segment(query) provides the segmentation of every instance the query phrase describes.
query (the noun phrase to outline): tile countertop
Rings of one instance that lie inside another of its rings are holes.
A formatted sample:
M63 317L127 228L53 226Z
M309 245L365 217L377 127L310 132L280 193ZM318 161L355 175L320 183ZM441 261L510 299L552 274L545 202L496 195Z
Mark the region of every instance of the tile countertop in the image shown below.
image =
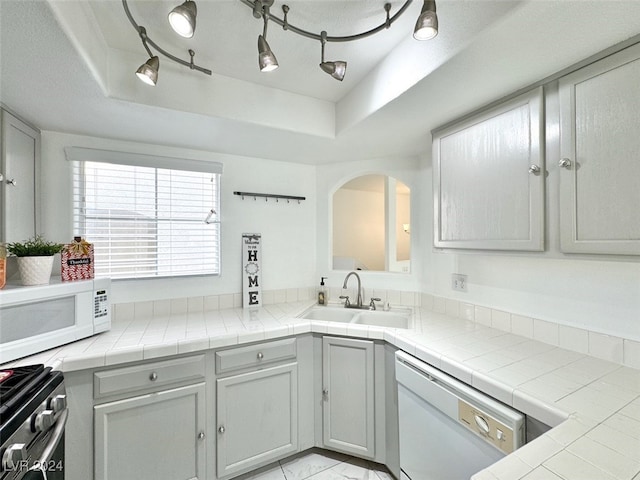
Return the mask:
M640 480L640 371L468 321L422 309L414 308L413 327L409 330L300 319L295 317L311 305L311 301L264 306L256 310L229 309L161 316L134 312L125 305L116 310L110 331L6 365L44 363L67 372L175 355L311 332L383 340L411 354L499 400L555 428L474 476L472 480L559 480Z

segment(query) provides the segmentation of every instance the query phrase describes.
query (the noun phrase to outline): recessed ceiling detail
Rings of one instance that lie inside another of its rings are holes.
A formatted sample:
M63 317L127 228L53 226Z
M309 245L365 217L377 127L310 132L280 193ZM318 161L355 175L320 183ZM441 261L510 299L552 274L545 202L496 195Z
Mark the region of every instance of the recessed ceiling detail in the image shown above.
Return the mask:
M7 108L44 131L72 133L94 137L186 148L225 155L248 156L307 164L359 161L373 162L428 155L431 130L586 59L621 42L640 41L640 2L636 0L610 0L606 17L601 17L602 0L447 0L438 2L439 35L430 42L416 42L411 34L423 3L415 0L394 27L360 41L326 44L326 60L349 59L348 72L341 83L318 69L321 54L319 41L296 37L269 22L268 42L281 66L268 75L256 68L256 39L263 27L261 21L230 22L247 15L247 7L237 0L197 0L198 23L193 38L177 37L166 18L181 0L127 0L135 19L143 19L147 34L172 53L197 51L196 61L212 70L211 76L185 71L183 66L167 60L160 65L161 80L151 89L133 75L145 57L138 34L124 15L122 1L73 0L0 1L0 65L2 81L0 99ZM404 0L285 0L291 7L287 20L305 29L318 28L341 35L378 26L385 1L397 12Z

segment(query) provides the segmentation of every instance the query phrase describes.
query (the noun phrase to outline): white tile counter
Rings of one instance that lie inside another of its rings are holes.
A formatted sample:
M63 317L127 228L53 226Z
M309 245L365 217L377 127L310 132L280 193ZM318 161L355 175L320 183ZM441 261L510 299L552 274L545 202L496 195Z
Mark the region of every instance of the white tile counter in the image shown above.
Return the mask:
M112 329L108 332L8 364L46 363L66 372L113 365L305 333L333 334L383 340L425 361L509 405L555 428L473 477L474 480L556 479L579 480L640 480L640 370L599 359L466 320L418 308L414 309L413 328L407 330L299 319L295 317L312 302L273 304L250 312L236 308L165 315L159 314L141 304L116 305Z

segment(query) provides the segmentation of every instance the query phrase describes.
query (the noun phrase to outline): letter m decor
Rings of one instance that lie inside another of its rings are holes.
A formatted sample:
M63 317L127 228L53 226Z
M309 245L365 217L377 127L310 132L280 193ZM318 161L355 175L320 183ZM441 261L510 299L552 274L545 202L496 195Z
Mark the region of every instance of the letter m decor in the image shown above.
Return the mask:
M262 307L261 283L261 234L245 234L242 235L242 257L243 297L243 308Z

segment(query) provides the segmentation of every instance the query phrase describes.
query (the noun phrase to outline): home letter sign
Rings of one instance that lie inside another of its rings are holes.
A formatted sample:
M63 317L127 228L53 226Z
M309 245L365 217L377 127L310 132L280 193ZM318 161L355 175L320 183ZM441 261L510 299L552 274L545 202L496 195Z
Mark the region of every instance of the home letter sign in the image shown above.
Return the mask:
M242 259L243 269L242 273L243 281L243 308L254 307L259 307L262 305L261 290L261 245L260 247L261 238L261 234L243 234L242 239Z

